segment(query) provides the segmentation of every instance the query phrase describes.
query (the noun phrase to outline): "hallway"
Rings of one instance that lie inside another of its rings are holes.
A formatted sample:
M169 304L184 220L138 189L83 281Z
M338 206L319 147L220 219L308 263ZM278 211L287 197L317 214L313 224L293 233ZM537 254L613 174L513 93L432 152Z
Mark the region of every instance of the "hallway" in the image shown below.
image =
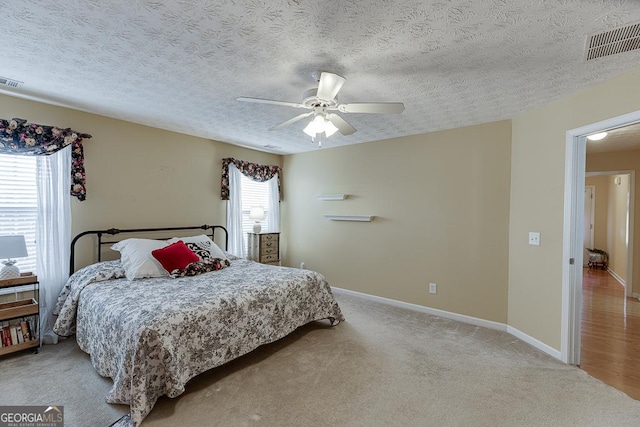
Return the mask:
M581 346L581 368L591 375L629 395L636 400L640 400L640 301L634 298L624 296L624 287L606 271L585 268L583 272L583 296Z

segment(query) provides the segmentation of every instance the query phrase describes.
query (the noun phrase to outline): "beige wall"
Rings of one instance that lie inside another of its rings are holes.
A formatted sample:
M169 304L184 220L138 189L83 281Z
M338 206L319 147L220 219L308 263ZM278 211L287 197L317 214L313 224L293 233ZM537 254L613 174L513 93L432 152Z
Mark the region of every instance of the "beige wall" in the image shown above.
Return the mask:
M610 269L620 277L625 283L627 279L627 255L628 229L627 218L629 211L629 175L616 175L610 185L609 192L613 212L611 216L614 218L612 226L612 260Z
M87 199L82 202L72 199L72 223L73 235L85 230L100 228L160 227L226 223L226 202L220 201L221 158L234 157L255 162L281 165L282 157L205 139L162 130L73 110L0 95L0 118L20 117L32 122L71 128L93 135L84 144L87 181ZM81 245L78 266L91 262L90 245Z
M558 350L561 348L561 319L563 240L564 187L566 136L568 130L627 113L640 110L640 68L632 72L549 105L535 109L513 119L512 128L511 193L509 244L509 292L508 313L509 325ZM541 246L529 246L527 240L528 231L541 231Z
M590 185L595 187L594 231L594 238L593 247L609 252L607 241L608 213L608 197L610 181L614 178L607 175L586 177L585 185L589 186ZM585 257L585 265L587 260Z
M323 273L334 286L499 322L506 322L510 154L511 127L509 120L495 123L287 156L284 162L287 221L283 223L289 238L283 254L287 265L298 266L303 260L307 267ZM337 222L324 219L323 214L376 215L373 222ZM344 201L318 201L315 196L324 193L345 193L351 195ZM438 283L437 295L427 293L429 281Z
M609 183L609 199L608 203L609 207L608 218L609 218L608 231L609 265L609 269L615 273L624 281L626 281L627 271L627 220L629 185L629 179L628 175L614 175ZM620 184L615 183L615 178L619 178Z
M640 169L640 150L622 151L616 152L588 154L586 161L586 171L610 171L633 170ZM635 186L634 223L633 250L633 269L632 292L640 294L640 206L638 206L640 199L640 182L638 182L638 174L636 174Z

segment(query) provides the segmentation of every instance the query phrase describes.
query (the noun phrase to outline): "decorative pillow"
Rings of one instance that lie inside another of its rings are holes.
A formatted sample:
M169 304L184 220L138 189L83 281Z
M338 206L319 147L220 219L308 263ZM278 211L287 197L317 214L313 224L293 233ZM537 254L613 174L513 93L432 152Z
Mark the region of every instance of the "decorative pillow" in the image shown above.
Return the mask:
M208 261L216 258L226 260L227 258L222 250L206 235L199 235L197 236L174 238L167 240L167 243L171 244L181 240L186 244L188 248L194 252L199 257L201 261Z
M167 272L171 272L177 269L182 270L190 264L196 262L200 261L200 258L192 251L187 247L183 241L179 240L178 242L169 245L163 248L154 250L151 253L154 258L158 260Z
M219 270L226 267L230 265L229 260L216 258L208 261L199 261L188 264L185 269L176 269L171 272L171 276L174 277L193 276L213 271Z
M160 249L166 246L168 242L149 239L130 238L119 242L110 247L110 249L121 252L121 262L128 280L133 280L138 278L157 277L168 276L167 272L163 267L151 254L152 250Z
M234 255L227 251L223 251L224 254L229 261L237 260L241 258L235 255Z

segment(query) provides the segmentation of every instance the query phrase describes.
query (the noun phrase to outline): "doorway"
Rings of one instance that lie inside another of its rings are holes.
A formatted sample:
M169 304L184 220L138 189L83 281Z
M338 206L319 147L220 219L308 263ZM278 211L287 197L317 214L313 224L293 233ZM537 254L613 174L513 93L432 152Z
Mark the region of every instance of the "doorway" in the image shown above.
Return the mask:
M585 176L585 192L583 222L583 267L588 266L588 253L586 248L591 248L607 252L608 257L606 270L625 288L625 295L632 296L633 290L633 228L635 197L635 170L609 170L607 171L586 171Z
M567 364L580 365L582 302L584 224L584 189L586 173L586 136L599 132L611 130L640 123L640 111L631 113L568 131L566 139L565 180L565 209L563 233L563 264L562 299L561 360ZM630 182L630 193L635 194L635 177ZM633 261L633 244L629 241L629 259ZM630 234L633 235L633 221L629 221L630 227ZM634 205L630 203L630 210Z

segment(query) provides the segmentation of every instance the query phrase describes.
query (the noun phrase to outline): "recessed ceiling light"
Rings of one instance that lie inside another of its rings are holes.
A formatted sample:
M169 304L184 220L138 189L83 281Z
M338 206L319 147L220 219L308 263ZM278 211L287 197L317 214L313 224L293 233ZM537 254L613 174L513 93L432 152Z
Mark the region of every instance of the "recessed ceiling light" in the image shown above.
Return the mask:
M607 136L607 132L600 132L602 133L598 133L591 135L587 136L587 139L594 141L596 141L601 140Z

